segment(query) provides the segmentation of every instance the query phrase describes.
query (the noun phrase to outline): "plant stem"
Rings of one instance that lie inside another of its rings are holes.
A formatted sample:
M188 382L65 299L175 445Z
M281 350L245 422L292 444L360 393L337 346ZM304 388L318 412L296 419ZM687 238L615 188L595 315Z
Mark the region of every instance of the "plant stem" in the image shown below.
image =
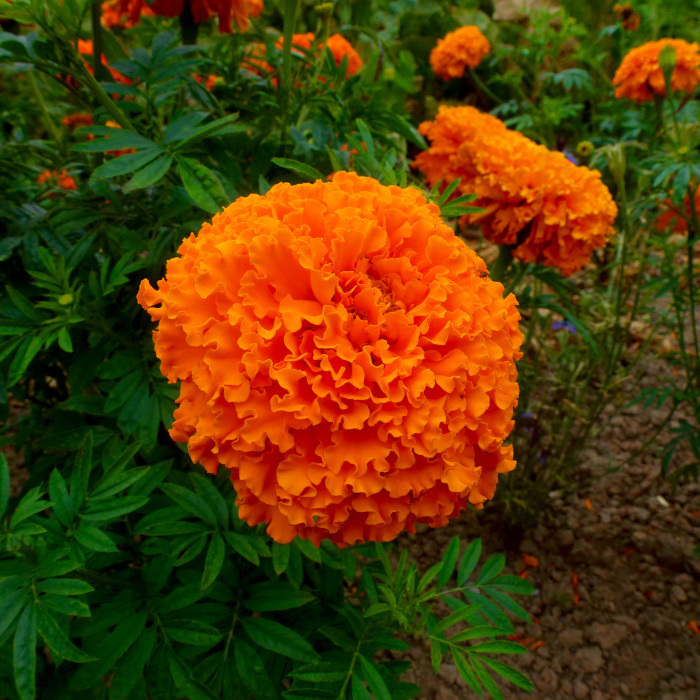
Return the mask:
M103 79L102 50L101 2L99 0L93 0L91 7L91 21L93 48L93 72L95 77L98 81Z
M283 121L286 125L287 119L287 110L291 93L292 43L296 20L298 0L285 0L285 8L283 32L283 48L282 81L280 95L280 99Z
M492 280L498 282L502 282L506 272L510 266L513 258L512 251L513 246L505 244L501 244L499 247L499 252L497 260L495 261L491 275Z
M486 85L476 74L470 67L469 70L469 74L477 88L483 92L488 96L490 100L498 105L502 105L503 101L494 94Z
M62 138L61 134L49 113L47 107L37 83L34 73L31 70L27 72L27 82L39 107L45 127L59 146L62 145Z
M186 0L183 6L183 9L179 17L181 32L181 36L183 45L194 45L197 43L198 25L195 23L190 2L190 0Z

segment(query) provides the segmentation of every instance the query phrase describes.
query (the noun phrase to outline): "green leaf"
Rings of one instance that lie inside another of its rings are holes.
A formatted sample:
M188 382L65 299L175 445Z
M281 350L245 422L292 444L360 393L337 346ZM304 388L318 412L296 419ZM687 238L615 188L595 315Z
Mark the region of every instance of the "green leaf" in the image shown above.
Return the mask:
M263 648L293 659L310 662L317 660L318 656L316 652L306 639L292 630L273 620L260 617L256 618L249 617L241 619L241 623L249 637L257 644Z
M296 546L299 551L306 557L319 564L322 562L322 557L320 549L313 544L310 540L305 540L297 537L293 542L293 546Z
M51 614L39 607L37 611L37 626L39 632L54 653L63 658L76 663L84 663L95 659L76 647L65 634Z
M60 595L78 595L87 593L95 590L90 584L85 581L79 579L63 578L52 578L41 581L36 584L36 591Z
M494 641L487 641L470 647L469 651L476 653L516 654L525 653L526 649L521 645L511 641L503 640L496 640Z
M503 696L500 690L486 670L485 670L478 657L470 655L469 656L475 673L491 697L497 700L503 700Z
M158 145L135 132L117 128L101 126L93 126L83 130L87 133L105 137L106 138L97 139L80 143L73 146L71 150L81 152L101 152L121 150L126 148L143 149L161 149Z
M144 506L150 500L146 497L128 496L118 498L114 498L108 501L89 501L88 506L83 516L84 519L93 522L103 522L124 516Z
M504 663L488 657L481 657L480 661L492 669L501 676L518 687L529 692L533 690L533 684L531 680L519 671Z
M157 629L155 625L144 630L131 647L118 662L113 675L110 690L110 698L121 698L127 696L142 674L145 667L153 653L157 636Z
M31 362L41 349L45 340L45 336L40 333L36 333L26 338L18 350L11 364L7 377L7 386L12 387L21 379Z
M506 631L499 628L487 625L480 625L463 631L456 634L450 638L450 642L454 644L464 641L487 637L494 637L503 635L507 633Z
M186 664L170 648L167 651L168 664L172 675L173 680L183 696L190 700L215 700L215 696L210 693L208 689L193 678L192 672Z
M37 632L37 609L32 601L25 608L19 619L14 638L13 649L13 659L14 675L17 692L20 700L34 700L35 692L36 656Z
M483 695L481 687L475 674L459 648L452 646L450 649L453 660L458 671L469 687L481 697Z
M8 593L3 592L0 598L0 637L2 637L16 618L21 612L30 596L30 590L28 586Z
M197 517L211 525L216 527L216 517L213 511L205 501L191 490L177 484L169 483L165 483L160 485L161 490L171 499L187 511Z
M503 569L506 563L505 556L501 553L499 553L494 555L487 560L482 568L477 581L477 585L482 585L489 582L499 574Z
M248 644L238 636L233 639L234 646L235 666L246 688L251 691L253 698L261 700L275 700L279 697L274 685L268 676L268 672L259 654Z
M273 569L278 576L282 574L286 570L290 557L291 545L273 542L272 547L272 557Z
M173 161L173 156L169 155L163 155L158 158L145 167L138 171L123 187L124 192L129 192L151 186L161 180L168 173Z
M248 540L250 539L243 535L229 531L224 533L226 540L235 551L256 566L259 564L259 555L257 551Z
M490 596L505 609L521 619L527 621L530 619L529 615L526 610L506 594L490 586L484 586L482 591Z
M83 602L75 598L63 595L45 594L39 598L39 603L45 607L50 608L64 614L85 617L90 617L91 613L90 608Z
M459 565L457 581L459 586L463 586L475 568L481 555L482 541L478 538L469 544L465 550Z
M330 683L344 680L348 672L348 664L337 661L318 661L303 666L293 671L289 675L300 680L321 683Z
M443 565L443 562L439 562L434 565L422 576L416 589L417 593L422 593L425 588L433 581L435 577L441 569Z
M309 179L313 181L320 180L325 181L324 175L311 166L295 160L286 158L273 158L272 162L281 167L294 172L300 175L305 179Z
M358 675L353 673L351 677L351 696L352 700L372 700L372 696L362 682Z
M436 640L432 639L430 641L430 649L431 665L434 673L437 674L439 670L442 660L442 656L441 645Z
M117 552L118 549L111 538L104 532L95 527L83 522L75 532L75 538L82 546L90 550L100 552Z
M373 662L369 660L360 653L358 656L360 663L359 670L361 678L368 684L369 689L375 696L376 700L393 700L384 680Z
M92 467L93 441L93 436L91 430L85 437L77 457L75 467L71 479L71 494L75 502L75 509L78 510L86 499L89 486L89 480Z
M220 534L216 533L212 538L206 554L204 570L200 586L201 590L209 588L217 578L222 568L224 562L225 546L224 540Z
M195 484L196 492L202 499L206 501L217 518L218 523L223 527L227 525L229 517L228 503L214 484L211 478L207 478L200 474L192 473L191 477Z
M479 612L481 606L477 604L462 607L450 614L450 615L439 622L430 630L432 635L439 635L453 625L463 621L464 620Z
M316 599L310 591L299 590L287 582L281 581L260 582L252 587L248 598L243 601L243 605L250 610L256 612L265 612L291 609L300 607Z
M36 487L25 494L15 510L10 521L10 530L16 528L20 523L45 509L52 504L48 501L40 500L42 495L40 487Z
M528 581L518 576L510 574L505 574L498 577L491 581L490 585L506 592L524 595L532 595L535 589L533 585Z
M0 452L0 518L5 513L9 501L10 487L10 472L8 463L4 453Z
M137 153L121 155L101 165L94 170L90 178L91 180L106 179L124 175L135 171L147 165L162 153L162 149L158 147L154 148L149 148Z
M210 213L214 213L220 210L222 206L228 203L226 195L219 180L211 170L193 158L177 155L176 160L179 173L186 191L194 201L196 205Z
M453 574L459 554L460 541L458 536L455 536L450 542L443 556L442 563L438 576L437 583L438 589L442 589Z
M197 646L210 647L218 643L221 639L222 635L216 628L206 623L195 620L177 620L167 623L165 631L167 636L176 641L182 643Z

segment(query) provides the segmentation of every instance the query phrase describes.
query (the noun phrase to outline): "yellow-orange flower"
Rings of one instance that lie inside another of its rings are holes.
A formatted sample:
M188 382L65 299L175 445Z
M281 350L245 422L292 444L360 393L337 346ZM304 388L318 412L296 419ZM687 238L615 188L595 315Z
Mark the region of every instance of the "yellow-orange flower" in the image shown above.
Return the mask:
M671 199L666 199L663 204L663 209L660 215L656 219L654 223L658 231L665 232L670 231L678 233L683 233L688 231L688 221L692 216L692 212L688 195L686 194L683 201L685 211L681 211L678 206L673 203ZM694 202L695 211L700 217L700 185L695 189Z
M662 39L657 41L649 42L633 49L626 54L615 74L613 81L615 87L615 97L626 97L638 103L653 101L655 95L666 95L666 90L663 73L659 64L659 59L662 49L666 46L674 47L676 54L676 65L671 76L671 87L673 91L691 93L700 83L700 45L677 39Z
M537 262L559 268L564 274L571 274L585 265L594 249L605 245L613 230L612 224L617 214L617 208L607 187L602 183L599 172L571 163L563 153L552 151L509 129L499 120L474 108L440 106L435 121L422 123L419 129L431 142L430 148L417 156L412 165L424 173L429 184L434 185L442 180L444 186L461 177L457 194L476 194L474 205L483 208L483 213L465 215L459 220L464 224L480 224L485 237L495 243L514 245L513 255L526 262Z
M47 184L51 186L66 190L77 190L77 185L73 177L69 175L66 170L59 171L55 170L51 171L47 170L42 172L37 179L37 184ZM55 197L55 193L50 193L48 196L52 198Z
M64 126L71 131L83 126L89 126L93 125L93 116L89 113L72 113L61 118L61 121Z
M363 62L356 50L353 47L342 35L336 33L328 37L326 45L333 55L336 65L340 65L344 57L347 56L348 62L345 78L355 75L363 66Z
M488 279L485 263L441 221L438 208L414 188L387 187L354 173L338 172L330 180L301 185L277 184L264 196L252 195L237 200L182 243L156 290L144 279L137 299L159 325L153 336L162 371L170 382L182 382L171 437L187 444L191 458L213 473L224 464L236 489L240 516L252 525L264 522L275 541L290 542L297 534L318 544L325 537L342 546L361 541L391 541L403 528L413 532L417 522L440 527L470 502L478 507L494 495L498 474L513 469L512 447L503 444L513 425L512 415L518 394L516 364L522 339L514 295L503 298L503 286Z
M106 29L111 29L119 25L125 29L129 29L138 24L142 16L153 16L155 14L144 0L108 0L101 5L101 23Z
M436 75L446 80L462 77L467 67L475 68L490 51L490 43L477 26L470 25L462 27L446 35L443 39L439 39L436 46L432 49L429 59L431 67Z

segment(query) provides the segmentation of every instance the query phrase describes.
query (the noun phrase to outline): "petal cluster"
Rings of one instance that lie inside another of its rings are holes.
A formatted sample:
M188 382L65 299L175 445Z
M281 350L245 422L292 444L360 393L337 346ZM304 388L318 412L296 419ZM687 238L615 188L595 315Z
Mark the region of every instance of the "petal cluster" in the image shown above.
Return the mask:
M252 525L265 522L273 539L286 543L298 535L318 543L325 537L342 546L356 542L392 540L403 529L414 531L416 522L440 527L470 502L478 507L494 495L498 474L513 469L512 447L505 447L518 394L516 366L521 342L515 298L488 278L485 263L441 221L438 209L415 188L388 187L353 173L337 172L331 180L299 185L277 184L264 196L253 195L237 200L183 242L155 289L144 279L137 298L158 325L153 337L163 373L170 382L182 382L171 437L187 444L191 458L213 473L224 464L236 489L240 516Z
M446 80L462 77L466 68L475 68L490 51L490 43L478 27L471 25L462 27L448 34L443 38L438 40L437 45L432 49L429 59L431 67L437 76Z
M537 262L558 268L567 276L588 263L592 250L604 246L612 234L617 208L598 171L575 165L561 152L555 152L506 127L499 119L468 106L460 107L441 106L434 121L422 123L419 129L430 141L429 149L419 154L411 165L424 173L429 184L434 185L442 180L444 186L456 179L461 178L456 194L476 194L474 205L484 209L481 213L465 215L460 221L467 225L480 224L485 237L495 243L514 245L513 255L526 262Z
M663 73L659 63L659 59L662 49L666 46L674 47L676 54L676 65L671 76L671 86L673 91L691 93L700 83L700 45L694 42L690 43L683 40L667 38L646 43L629 51L623 59L613 78L615 89L615 97L626 97L638 103L653 101L655 95L666 95L666 90Z

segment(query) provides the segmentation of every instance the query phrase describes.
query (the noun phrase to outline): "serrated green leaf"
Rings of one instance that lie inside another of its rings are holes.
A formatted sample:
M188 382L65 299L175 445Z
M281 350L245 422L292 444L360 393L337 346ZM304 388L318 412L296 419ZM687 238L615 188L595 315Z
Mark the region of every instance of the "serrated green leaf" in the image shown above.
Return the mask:
M416 589L417 593L422 593L427 587L434 579L443 566L443 562L438 562L429 569L421 578Z
M39 598L39 603L43 606L64 614L85 617L90 617L91 613L90 608L83 602L75 598L63 595L45 594Z
M259 564L259 555L257 551L248 540L250 539L243 535L229 531L224 533L226 540L235 551L256 566Z
M476 675L463 655L460 649L453 646L450 649L453 660L458 671L469 687L481 698L483 694Z
M107 179L128 174L145 166L159 156L162 152L162 148L157 147L153 148L148 148L138 153L122 155L106 162L95 169L91 176L90 180Z
M475 673L478 678L484 686L490 696L496 700L503 700L503 696L500 690L489 674L485 669L477 656L469 654L469 658Z
M373 700L372 696L365 686L363 684L358 675L353 673L351 677L351 696L352 700Z
M160 484L161 490L176 503L190 513L213 526L216 526L216 516L208 504L199 496L191 490L177 484L170 483Z
M50 593L57 595L81 595L95 590L90 584L85 581L79 579L63 578L50 578L37 583L35 587L38 592Z
M482 585L488 583L502 571L506 564L505 556L501 553L499 553L494 555L487 560L482 568L477 581L477 585Z
M8 463L4 453L0 452L0 518L5 513L9 501L10 487L10 475Z
M194 201L196 205L210 213L214 213L220 210L227 202L227 197L219 180L211 170L193 158L177 155L176 160L179 173L186 191Z
M369 660L363 655L358 654L360 676L368 685L369 690L375 695L376 700L393 700L384 680L373 662Z
M466 619L479 612L481 606L477 604L465 606L455 611L435 625L431 630L431 634L436 635L440 634L453 625L463 621Z
M216 533L212 538L208 548L205 560L205 564L202 578L200 588L204 590L214 583L222 569L224 561L225 548L225 544L221 535Z
M505 640L494 640L480 643L469 648L469 651L475 653L515 654L525 653L526 649L522 646L514 642Z
M518 687L529 692L533 690L533 684L531 680L519 671L504 663L488 657L480 657L480 661L492 669L501 676Z
M73 644L63 631L50 613L39 607L37 611L37 625L38 631L52 651L59 656L70 661L77 663L84 663L95 659L90 656Z
M528 581L518 576L510 574L504 574L506 575L499 576L490 582L490 586L495 587L505 592L526 595L532 595L535 589L533 585Z
M250 638L261 647L290 658L308 662L317 660L318 656L316 652L306 639L294 631L273 620L265 618L255 618L250 617L241 619L241 623Z
M238 635L234 639L234 655L236 668L245 686L252 693L254 698L260 698L260 700L275 700L279 697L276 689L261 658L257 652Z
M128 193L133 191L151 186L161 180L168 173L173 161L173 156L169 155L162 155L137 172L123 187L123 191Z
M316 599L311 592L297 589L286 581L267 581L256 584L250 589L248 597L243 601L243 605L248 609L255 612L267 612L291 609L300 607Z
M34 700L35 694L37 623L37 610L32 600L24 609L19 619L14 637L13 650L13 663L15 684L20 700Z
M157 636L157 629L154 625L145 629L143 633L137 638L131 647L118 662L111 680L110 693L110 698L119 698L126 697L142 675L144 668L152 656Z
M465 550L459 565L457 581L460 586L464 584L474 570L481 556L482 542L480 537L469 544Z
M296 173L312 181L321 180L325 180L324 175L311 166L295 160L286 158L272 158L273 163L281 167Z
M431 665L435 674L437 674L439 670L442 660L442 652L439 644L436 640L432 639L430 641L430 651Z
M82 522L74 534L77 541L84 547L90 550L100 552L116 552L118 549L111 538L104 532L84 522Z
M168 637L173 640L182 643L197 646L201 646L210 647L218 643L221 639L222 635L216 628L206 623L195 620L176 620L171 622L167 623L165 630Z
M273 569L278 576L285 572L290 556L291 545L273 542L272 547L272 557Z
M455 536L450 542L443 556L442 565L438 574L437 585L439 589L443 588L452 575L456 565L459 554L459 548L460 544L459 537Z
M493 637L505 635L507 632L497 627L485 625L480 625L460 632L451 637L449 641L454 644L464 641L488 637Z
M330 683L344 680L348 672L348 664L342 663L338 661L318 661L303 666L291 672L289 675L300 680L318 683Z

